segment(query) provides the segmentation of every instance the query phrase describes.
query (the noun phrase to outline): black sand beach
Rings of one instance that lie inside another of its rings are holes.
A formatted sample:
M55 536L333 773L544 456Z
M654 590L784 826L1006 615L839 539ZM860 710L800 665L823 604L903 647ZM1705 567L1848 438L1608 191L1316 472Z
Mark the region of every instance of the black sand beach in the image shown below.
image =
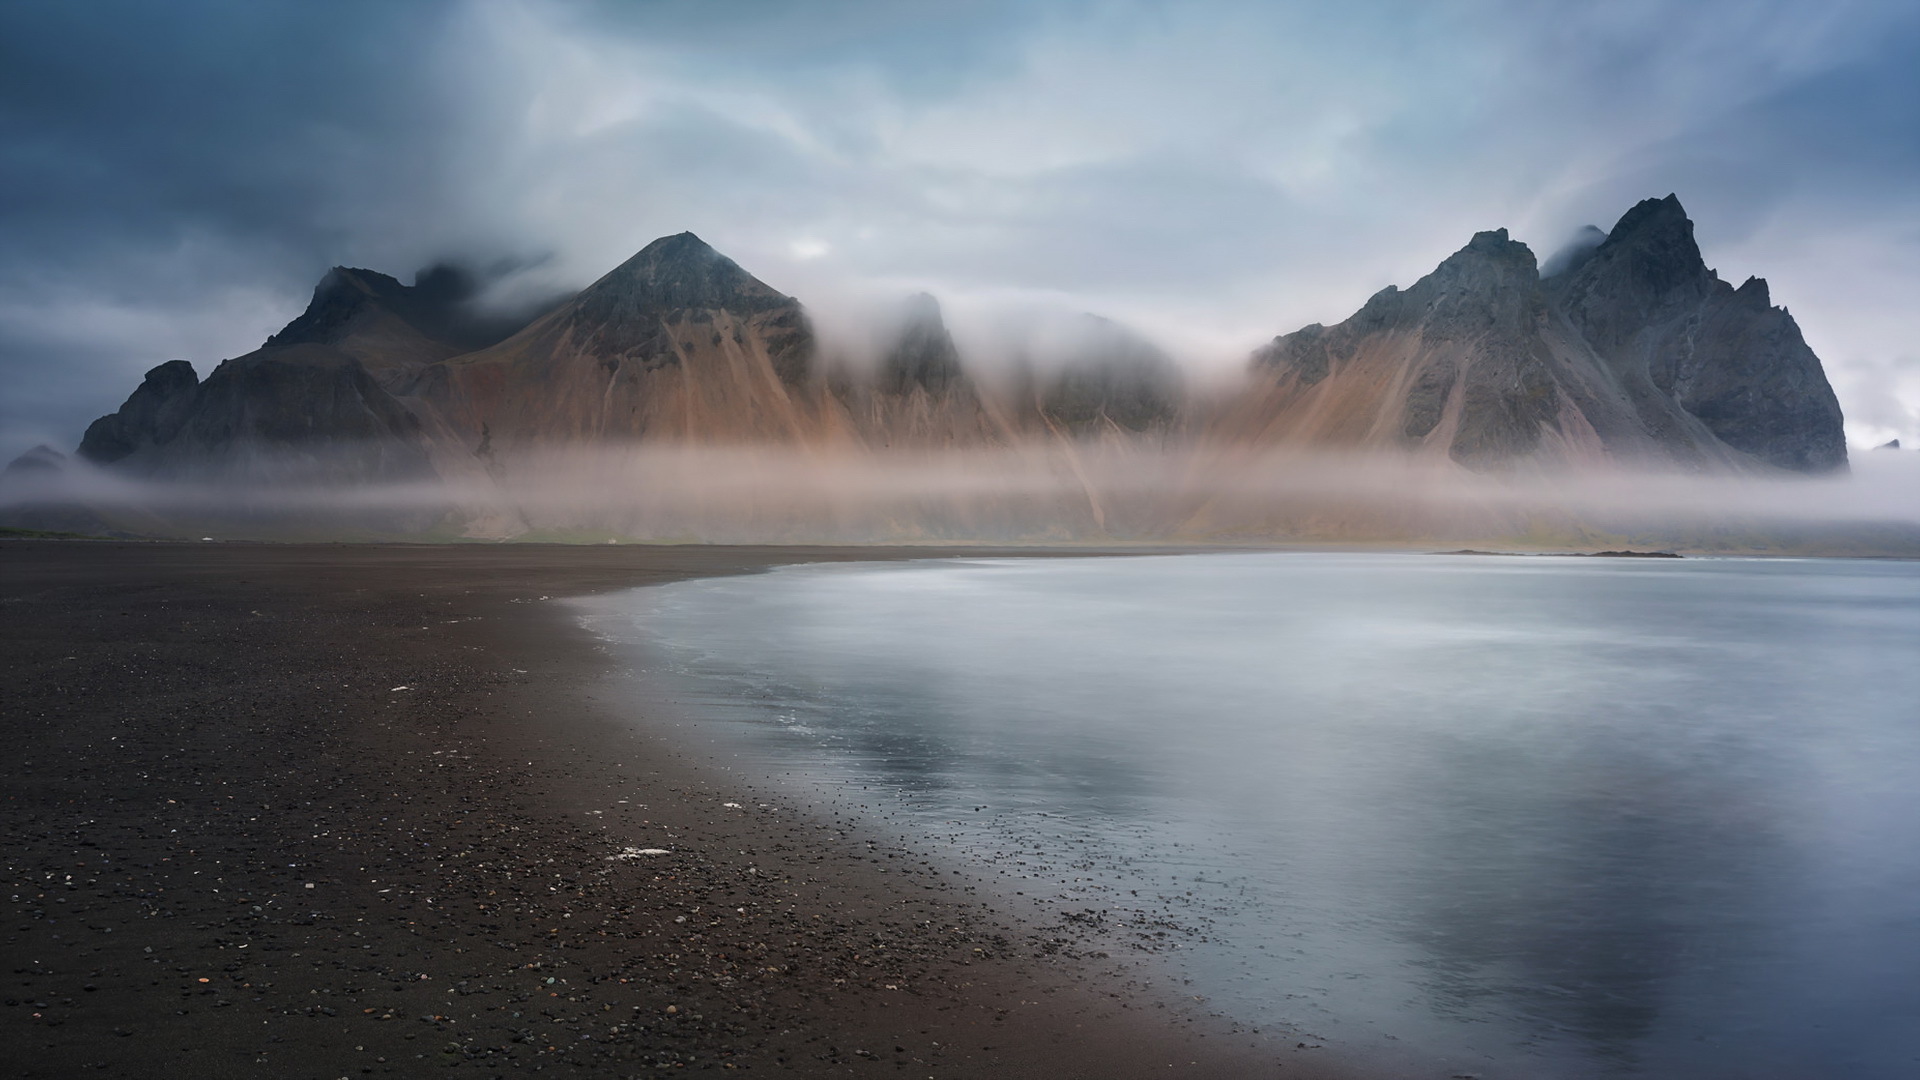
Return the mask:
M596 703L593 686L609 662L549 598L802 561L929 556L927 549L159 544L20 540L0 544L4 701L0 771L6 847L0 1002L11 1076L419 1076L429 1066L494 1077L541 1071L620 1077L706 1069L827 1076L1071 1077L1331 1075L1318 1054L1278 1035L1243 1032L1112 974L1052 931L991 908L953 875L800 808L762 809L734 778L685 758L664 738ZM622 856L622 849L657 846L671 854Z

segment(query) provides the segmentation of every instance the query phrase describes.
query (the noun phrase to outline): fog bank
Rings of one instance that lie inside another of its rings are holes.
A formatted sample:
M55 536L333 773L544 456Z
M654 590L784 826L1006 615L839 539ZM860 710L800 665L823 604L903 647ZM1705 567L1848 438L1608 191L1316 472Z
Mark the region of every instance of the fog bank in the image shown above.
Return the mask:
M1148 446L1143 442L1062 440L975 450L860 452L773 446L637 445L590 450L552 447L440 479L384 484L343 484L326 479L350 473L352 446L318 454L239 454L226 469L139 480L81 463L9 474L0 485L0 525L87 533L163 537L749 543L1091 543L1463 545L1545 550L1634 546L1734 552L1920 555L1920 454L1863 454L1851 473L1819 478L1610 471L1533 470L1493 476L1469 472L1444 459L1276 452L1219 446Z

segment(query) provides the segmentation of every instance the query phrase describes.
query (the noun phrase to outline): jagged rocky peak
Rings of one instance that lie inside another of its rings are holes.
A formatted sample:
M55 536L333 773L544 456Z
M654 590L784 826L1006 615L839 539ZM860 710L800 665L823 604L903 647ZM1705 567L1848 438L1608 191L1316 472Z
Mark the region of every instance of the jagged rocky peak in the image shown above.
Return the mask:
M1766 280L1755 276L1751 276L1734 292L1737 297L1747 302L1748 306L1763 310L1771 307L1770 291Z
M1405 291L1391 285L1377 292L1353 317L1333 328L1316 323L1276 338L1253 353L1252 366L1292 375L1308 386L1325 378L1368 335L1393 330L1416 332L1433 343L1523 332L1546 307L1534 254L1527 245L1512 240L1505 228L1481 232Z
M1618 347L1648 326L1706 299L1718 279L1706 265L1694 237L1694 228L1676 196L1644 200L1628 211L1578 267L1553 278L1549 284L1557 300L1593 344L1604 350Z
M1664 197L1641 200L1621 216L1597 248L1617 253L1623 250L1631 250L1644 268L1667 271L1678 278L1691 279L1696 268L1705 268L1694 233L1694 225L1675 193Z
M1809 473L1845 467L1845 448L1838 405L1818 361L1786 311L1772 306L1767 284L1752 277L1736 290L1706 267L1683 207L1671 195L1638 203L1601 240L1586 232L1541 275L1529 250L1500 230L1484 232L1407 290L1383 289L1350 319L1334 327L1312 325L1278 338L1254 354L1253 367L1274 380L1258 414L1235 420L1242 429L1297 432L1361 443L1444 443L1454 461L1487 469L1542 451L1569 460L1625 459L1702 466L1765 465Z
M1506 228L1477 232L1466 245L1448 257L1432 272L1406 291L1407 295L1419 294L1422 299L1441 299L1460 296L1491 288L1530 287L1540 279L1534 253L1527 245L1511 239Z
M1704 262L1694 236L1694 228L1675 194L1664 198L1643 200L1625 214L1577 268L1550 279L1555 297L1589 341L1604 352L1619 348L1643 329L1705 299L1716 279Z
M1694 228L1676 196L1642 201L1625 214L1582 266L1548 282L1555 304L1619 381L1630 387L1647 381L1707 427L1719 441L1770 466L1796 471L1819 472L1845 468L1846 450L1840 409L1820 363L1787 311L1773 306L1766 281L1752 276L1736 290L1707 267L1694 238Z
M966 378L954 340L944 323L938 301L929 294L921 293L907 299L899 332L883 357L878 376L882 392L900 395L909 394L917 388L935 396L965 384Z
M1877 450L1891 450L1896 451L1901 449L1901 441L1897 438L1895 438L1874 448Z
M1534 261L1531 249L1522 243L1512 240L1506 228L1477 231L1466 246L1441 265L1443 269L1450 263L1458 261L1471 261L1474 257L1512 262L1523 262L1531 266Z
M175 360L153 368L119 410L93 421L82 439L77 455L95 464L138 475L236 476L272 455L295 455L301 460L302 478L335 480L410 479L431 475L416 418L380 387L357 358L331 346L303 343L268 346L222 363L202 382L187 361Z
M1664 197L1643 199L1623 214L1608 235L1608 240L1617 243L1635 242L1649 245L1670 247L1684 259L1687 251L1698 256L1698 249L1694 240L1693 225L1675 192Z
M1535 258L1529 246L1511 239L1505 228L1476 233L1470 242L1400 296L1402 308L1422 320L1429 335L1450 333L1471 334L1489 325L1511 326L1535 314L1544 304L1539 292L1540 278Z
M410 289L391 276L365 269L336 266L330 269L316 286L307 309L280 331L267 339L266 346L281 346L306 343L333 345L344 339L351 331L355 322L384 308L391 310L410 306Z
M443 262L420 270L411 287L386 274L366 269L337 266L328 271L316 287L307 310L264 343L270 348L307 344L331 346L356 357L376 372L394 365L427 363L491 345L512 335L564 298L550 298L495 311L477 304L483 286L478 276L463 268Z
M180 361L155 369L120 411L94 422L83 441L81 454L95 462L137 475L351 482L432 477L417 419L376 383L359 360L327 345L303 344L266 347L222 363L203 381L195 381L191 367Z
M140 449L170 441L183 423L199 382L195 369L186 360L172 360L150 369L143 380L117 412L99 418L88 427L77 450L78 456L98 464L109 464L125 458Z

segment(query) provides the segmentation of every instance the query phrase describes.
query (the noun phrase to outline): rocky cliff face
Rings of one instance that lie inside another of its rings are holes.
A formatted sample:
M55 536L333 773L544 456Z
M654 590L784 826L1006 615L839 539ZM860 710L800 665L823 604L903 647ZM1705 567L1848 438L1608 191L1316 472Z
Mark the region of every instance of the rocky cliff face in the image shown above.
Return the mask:
M1845 466L1840 410L1819 364L1786 311L1771 306L1763 281L1731 288L1704 265L1679 201L1671 196L1638 204L1598 243L1588 237L1554 260L1557 274L1543 279L1529 250L1500 231L1482 233L1408 290L1384 289L1351 318L1332 328L1315 325L1276 339L1253 357L1256 386L1223 417L1217 431L1231 440L1314 446L1398 448L1446 456L1473 469L1502 469L1523 461L1774 468L1815 473Z
M91 424L79 450L82 458L131 474L155 477L349 484L423 479L434 476L417 419L374 381L357 359L324 345L269 346L223 363L202 383L184 360L156 367L120 410Z
M141 383L117 412L101 417L89 426L78 447L77 455L97 464L114 464L135 454L170 444L185 421L200 382L192 364L184 360L172 360L149 370Z
M1564 357L1556 354L1547 305L1531 250L1499 231L1484 232L1407 290L1390 287L1373 296L1355 316L1334 327L1314 325L1276 339L1253 356L1257 386L1230 410L1219 430L1230 437L1305 447L1403 447L1445 455L1474 468L1523 458L1568 435L1563 417L1571 397Z
M355 358L384 385L405 387L419 367L489 346L507 338L561 301L539 302L524 310L495 312L473 306L480 286L468 272L443 264L420 271L411 287L387 275L365 269L334 267L321 279L305 312L266 342L266 346L325 345Z
M1786 309L1772 306L1766 281L1753 277L1736 289L1706 268L1679 200L1671 195L1634 206L1592 252L1566 273L1548 280L1546 291L1558 309L1646 413L1671 402L1706 426L1720 442L1765 464L1794 471L1819 472L1844 467L1846 459L1841 412L1821 366Z
M121 409L92 423L79 446L80 457L134 475L339 483L410 480L433 477L430 434L400 397L415 393L434 364L506 337L527 323L526 314L490 314L470 307L477 285L461 272L444 266L421 272L412 287L374 271L335 266L320 282L307 309L255 352L224 362L202 383L189 362L177 359L152 369Z
M334 266L318 284L306 312L265 342L270 348L305 344L329 346L356 358L372 372L435 362L466 350L430 335L422 324L443 321L415 296L413 289L384 274L361 269Z

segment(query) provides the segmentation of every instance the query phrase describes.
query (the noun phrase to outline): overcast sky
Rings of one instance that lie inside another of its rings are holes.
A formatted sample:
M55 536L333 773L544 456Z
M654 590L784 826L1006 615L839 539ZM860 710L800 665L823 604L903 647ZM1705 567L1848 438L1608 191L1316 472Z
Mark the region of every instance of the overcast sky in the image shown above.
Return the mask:
M1920 4L1893 2L1271 3L686 2L134 0L7 1L0 20L0 456L42 441L70 451L90 418L116 408L149 366L185 357L204 374L294 318L328 265L368 266L403 278L440 258L516 268L498 287L507 292L587 283L657 236L690 229L832 323L859 304L924 288L940 297L963 333L999 312L1037 307L1095 311L1134 325L1199 366L1230 367L1273 334L1346 317L1382 285L1411 283L1480 229L1507 226L1543 258L1584 223L1608 227L1637 199L1678 192L1722 277L1765 276L1828 366L1856 447L1920 435Z

